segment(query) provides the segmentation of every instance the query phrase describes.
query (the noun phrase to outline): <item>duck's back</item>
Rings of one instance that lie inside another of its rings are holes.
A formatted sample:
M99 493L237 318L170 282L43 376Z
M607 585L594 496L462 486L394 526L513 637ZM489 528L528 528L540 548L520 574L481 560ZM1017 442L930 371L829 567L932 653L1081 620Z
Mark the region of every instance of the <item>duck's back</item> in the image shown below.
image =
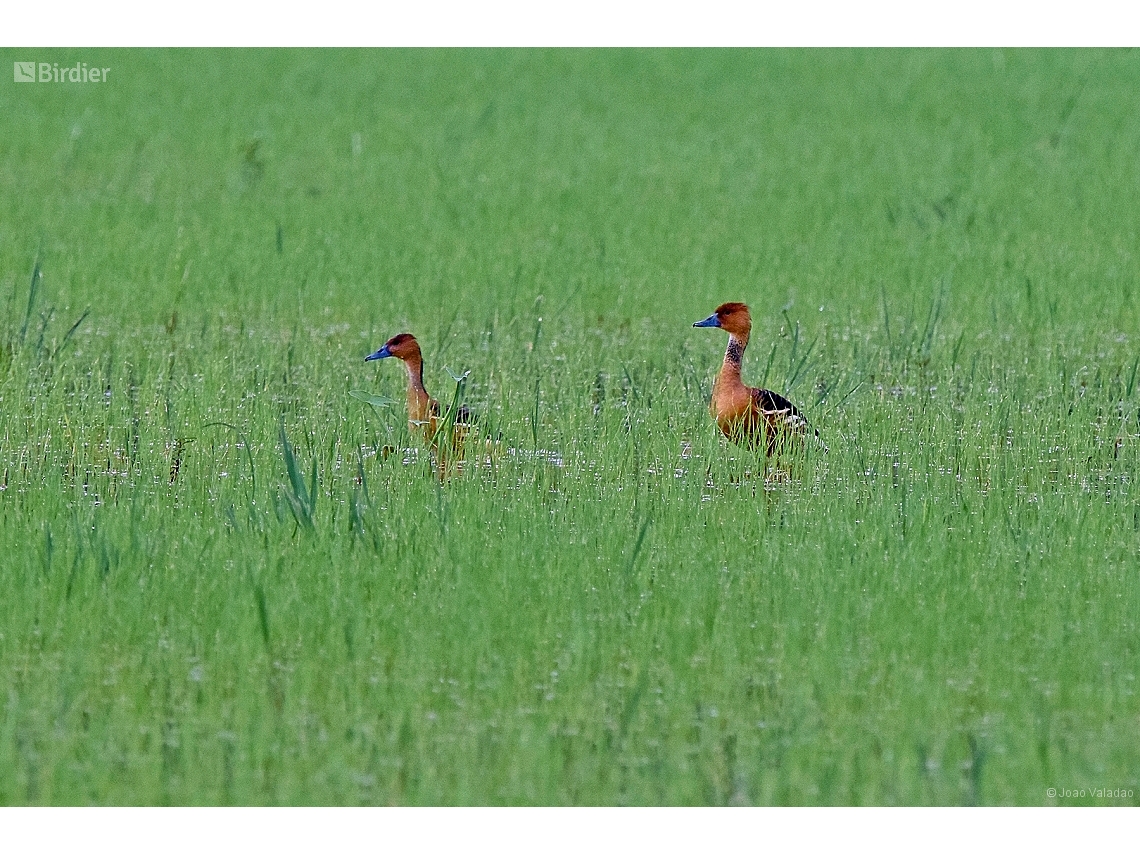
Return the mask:
M766 389L755 388L750 390L752 394L753 405L770 421L777 420L799 433L805 432L807 428L807 420L803 415L790 401L779 394Z
M790 401L779 394L766 389L751 389L754 409L764 421L767 437L768 454L772 454L782 441L794 438L798 441L812 433L818 440L819 434L817 430L812 429L806 418Z
M721 432L731 440L751 446L757 445L763 440L767 446L768 454L772 454L783 440L804 437L811 429L805 417L790 401L781 395L766 389L747 387L735 390L726 389L714 400L713 409Z

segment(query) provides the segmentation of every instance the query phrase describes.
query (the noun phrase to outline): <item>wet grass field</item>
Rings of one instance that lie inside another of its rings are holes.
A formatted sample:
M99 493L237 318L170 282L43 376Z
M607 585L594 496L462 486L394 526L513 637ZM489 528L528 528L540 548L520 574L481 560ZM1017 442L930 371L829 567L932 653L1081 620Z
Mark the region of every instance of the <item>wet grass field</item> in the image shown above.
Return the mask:
M1130 51L92 51L2 51L6 59L111 68L104 84L0 84L0 804L1136 804L1140 783L1140 603L1139 382L1140 56ZM761 460L719 438L706 406L725 336L690 326L726 299L749 302L755 323L743 375L796 401L826 441L765 475ZM427 389L446 402L467 370L463 395L482 420L462 471L442 484L405 424L401 367L362 359L397 332L414 331L425 349Z

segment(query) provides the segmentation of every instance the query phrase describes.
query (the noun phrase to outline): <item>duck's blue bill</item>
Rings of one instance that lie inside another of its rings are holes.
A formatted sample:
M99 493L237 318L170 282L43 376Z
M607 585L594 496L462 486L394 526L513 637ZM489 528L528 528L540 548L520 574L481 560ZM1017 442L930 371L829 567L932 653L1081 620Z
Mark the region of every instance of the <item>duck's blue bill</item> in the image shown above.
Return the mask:
M704 320L696 322L692 325L695 327L720 327L721 325L717 316L715 313Z
M391 357L392 355L389 350L387 344L375 352L365 357L365 361L369 361Z

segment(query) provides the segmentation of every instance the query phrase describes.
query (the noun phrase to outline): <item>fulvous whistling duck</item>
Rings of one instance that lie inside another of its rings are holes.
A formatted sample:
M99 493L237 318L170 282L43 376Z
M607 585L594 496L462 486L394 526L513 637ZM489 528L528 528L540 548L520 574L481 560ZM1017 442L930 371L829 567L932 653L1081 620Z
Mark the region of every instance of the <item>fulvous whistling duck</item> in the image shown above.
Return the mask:
M462 459L462 442L473 420L470 410L456 400L453 421L451 410L443 411L439 402L427 393L423 380L423 359L420 347L414 336L408 333L401 333L388 340L380 349L365 357L365 361L394 357L403 361L407 374L407 404L409 428L415 434L419 434L427 445L435 450L441 478L445 475L447 453L437 440L440 429L452 426L451 452L458 458Z
M765 389L746 386L741 379L742 358L749 340L752 325L748 306L737 301L721 304L707 319L693 323L693 327L714 327L724 329L729 335L727 350L713 388L710 410L721 431L728 439L754 449L764 441L767 455L771 456L792 440L801 442L810 428L805 418L795 406L781 395Z

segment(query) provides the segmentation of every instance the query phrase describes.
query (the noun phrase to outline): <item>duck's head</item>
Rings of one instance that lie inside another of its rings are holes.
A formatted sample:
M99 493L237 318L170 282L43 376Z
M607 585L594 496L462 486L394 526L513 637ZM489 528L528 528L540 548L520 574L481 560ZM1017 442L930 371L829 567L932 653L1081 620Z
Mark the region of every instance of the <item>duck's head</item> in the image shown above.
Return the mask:
M748 306L739 302L728 302L719 306L712 315L705 319L694 323L693 327L714 327L723 329L732 334L742 337L748 337L752 325Z
M377 351L365 357L365 361L394 357L405 361L421 357L420 347L414 336L408 333L401 333L391 338Z

